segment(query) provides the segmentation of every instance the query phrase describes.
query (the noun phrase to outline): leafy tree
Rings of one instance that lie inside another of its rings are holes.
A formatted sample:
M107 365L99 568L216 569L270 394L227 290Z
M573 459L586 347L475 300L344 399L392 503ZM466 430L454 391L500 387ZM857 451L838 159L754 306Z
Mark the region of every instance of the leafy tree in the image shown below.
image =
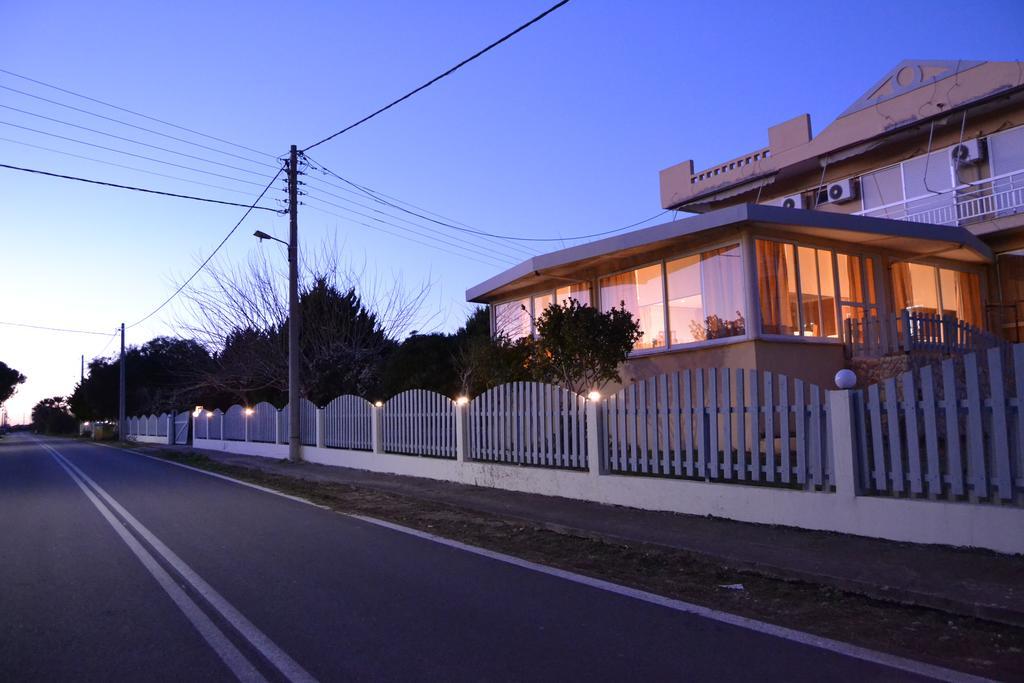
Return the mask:
M14 395L18 385L26 382L26 377L13 368L0 361L0 404L2 404Z
M611 381L619 382L618 366L625 361L642 334L639 323L624 306L602 312L593 307L581 304L576 299L569 299L562 304L549 306L535 321L539 337L533 344L530 364L534 377L540 380L558 384L579 394L601 388Z
M456 368L457 359L460 346L460 336L456 334L412 334L393 350L383 365L380 386L380 398L389 398L403 391L418 388L431 390L453 398L462 392Z
M463 395L476 396L495 386L505 383L530 379L530 360L532 352L532 340L528 338L513 340L504 335L491 336L490 331L490 317L487 308L476 309L456 335L460 338L455 367Z
M64 397L57 396L39 401L32 409L32 420L34 429L38 432L49 434L66 434L75 432L77 428L77 420L72 414L69 406Z

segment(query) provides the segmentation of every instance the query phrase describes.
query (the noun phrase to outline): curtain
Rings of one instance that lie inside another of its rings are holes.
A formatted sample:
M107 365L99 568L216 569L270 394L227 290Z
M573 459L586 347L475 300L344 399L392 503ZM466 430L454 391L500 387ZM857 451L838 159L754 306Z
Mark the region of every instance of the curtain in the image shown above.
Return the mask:
M791 308L787 302L783 303L783 297L788 297L790 275L785 254L785 243L757 240L756 251L758 282L758 292L760 304L763 332L771 334L784 334L795 327Z
M893 290L895 309L898 312L913 305L913 291L909 263L901 262L899 263L893 263L891 267Z
M965 322L973 326L980 328L984 327L982 309L979 278L977 274L965 272L957 272L959 297L958 306L958 316Z
M701 295L704 306L705 323L707 327L707 338L711 339L745 334L744 296L745 288L743 280L743 271L739 245L730 246L702 253L700 257L701 275Z

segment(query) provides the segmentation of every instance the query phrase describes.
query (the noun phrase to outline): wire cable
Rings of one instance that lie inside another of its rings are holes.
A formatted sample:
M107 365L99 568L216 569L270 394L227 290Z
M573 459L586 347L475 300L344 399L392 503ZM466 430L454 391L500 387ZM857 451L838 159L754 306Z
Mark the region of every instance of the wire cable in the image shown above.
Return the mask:
M255 181L242 179L218 173L134 153L81 140L4 121L0 121L0 125L4 125L91 147L161 164L234 181L259 187L261 183Z
M0 325L56 332L80 334L106 336L108 332L100 332L88 330L74 329L15 322L7 321L0 321Z
M261 177L265 175L265 171L257 171L221 162L159 146L122 136L58 119L0 103L0 107L23 114L67 126L130 143L195 160L205 163L256 175Z
M68 94L152 121L235 147L276 159L277 155L272 154L207 134L151 116L98 99L81 94L70 90L0 68L0 72L11 76Z
M64 103L4 85L0 84L0 88L25 96L78 112L139 130L183 143L266 167L276 169L276 165L239 155L152 129L141 126Z
M647 218L622 227L590 234L552 238L532 238L498 234L466 227L461 227L448 222L436 220L425 215L412 211L380 198L371 190L350 181L311 159L307 158L316 168L354 187L361 189L370 197L393 208L443 226L463 232L506 240L521 242L562 242L569 240L587 239L604 236L629 229L650 221L669 213L667 209Z
M258 204L280 176L285 168L281 167L259 195L246 210L238 221L228 232L218 245L194 272L171 295L152 311L144 317L128 326L126 329L131 329L148 320L174 299L206 266L241 225L254 209L259 208Z
M127 165L86 156L8 138L0 137L0 141L58 154L115 167L148 174L230 192L235 193L249 195L250 193L243 190L235 189L171 175Z
M561 0L532 19L447 70L418 87L361 119L307 147L302 151L308 151L345 133L370 120L408 99L446 77L533 25L566 4L570 0Z
M248 205L240 203L168 192L89 179L22 167L0 163L0 168L4 168L46 176L76 181L103 186L129 190L158 195L223 205L241 207L248 207ZM250 208L281 213L275 208L259 206L254 206Z

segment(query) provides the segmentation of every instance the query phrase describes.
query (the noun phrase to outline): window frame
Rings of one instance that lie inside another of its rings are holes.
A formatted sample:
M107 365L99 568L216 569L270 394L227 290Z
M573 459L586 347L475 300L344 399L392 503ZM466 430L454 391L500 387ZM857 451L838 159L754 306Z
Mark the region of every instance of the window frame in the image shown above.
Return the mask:
M535 321L537 316L534 306L535 299L546 296L550 296L553 303L558 305L557 290L567 285L523 294L492 302L488 306L490 313L490 337L495 338L498 332L497 327L496 308L504 304L525 300L529 300L529 307L527 313L529 318L528 333L515 339L529 337L536 338L537 334ZM575 280L568 285L586 284L590 294L591 302L595 298L593 280Z

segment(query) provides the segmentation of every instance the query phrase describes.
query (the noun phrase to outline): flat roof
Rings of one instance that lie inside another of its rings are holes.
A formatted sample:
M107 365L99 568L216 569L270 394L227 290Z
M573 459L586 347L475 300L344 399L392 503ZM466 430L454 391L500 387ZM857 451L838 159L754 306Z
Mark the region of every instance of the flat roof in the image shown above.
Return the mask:
M990 248L965 228L793 208L752 204L740 204L710 212L535 256L524 261L467 290L466 297L468 302L488 303L531 284L546 281L573 280L572 273L588 266L604 264L613 267L623 259L639 259L687 238L706 237L706 242L742 228L755 227L768 228L794 235L804 235L878 249L888 250L906 257L934 257L975 264L990 263L994 259Z

